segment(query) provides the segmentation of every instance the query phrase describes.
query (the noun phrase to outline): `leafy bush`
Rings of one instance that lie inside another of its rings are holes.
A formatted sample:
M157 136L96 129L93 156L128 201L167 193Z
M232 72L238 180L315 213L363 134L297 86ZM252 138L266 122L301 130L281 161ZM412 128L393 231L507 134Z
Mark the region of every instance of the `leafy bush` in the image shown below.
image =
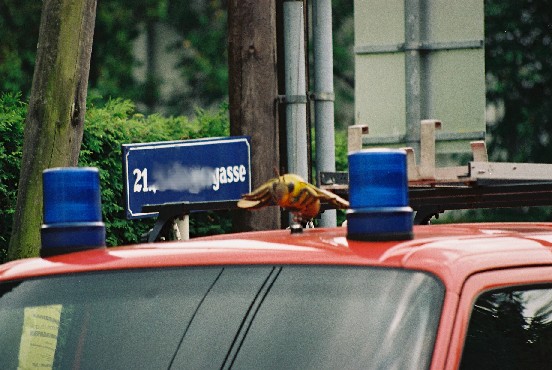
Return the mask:
M20 164L22 151L23 131L23 124L26 111L26 105L20 99L20 94L8 94L0 95L0 261L5 260L6 254L16 201Z
M91 166L99 168L102 191L102 201L103 217L107 231L107 244L111 246L138 242L142 234L152 227L154 220L127 220L124 209L121 155L121 145L127 143L165 141L229 135L228 106L222 105L218 112L213 113L197 110L193 120L182 116L174 117L163 117L157 114L145 116L136 112L134 104L127 100L115 99L102 104L89 103L86 115L85 129L79 161L79 166ZM19 174L23 136L23 125L27 107L21 100L20 95L4 94L0 98L0 260L4 260L9 240L16 200L17 183ZM228 232L231 225L225 212L192 216L190 231L192 236Z

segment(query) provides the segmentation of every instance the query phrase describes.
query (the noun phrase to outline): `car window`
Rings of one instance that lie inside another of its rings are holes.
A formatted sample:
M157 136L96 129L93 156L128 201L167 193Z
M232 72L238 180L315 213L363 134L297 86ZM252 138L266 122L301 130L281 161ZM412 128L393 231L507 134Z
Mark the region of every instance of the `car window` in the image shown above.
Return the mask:
M477 299L473 307L466 338L460 369L547 369L552 363L552 300L552 286L524 287L506 288L483 293Z
M419 272L389 269L315 266L307 267L289 266L282 269L255 316L233 364L233 368L258 369L268 368L305 369L423 369L429 366L445 290L438 280L429 275Z
M221 365L241 323L243 316L272 267L233 269L213 268L161 269L106 272L41 278L14 283L0 284L0 369L31 368L84 369L168 369L174 361L177 351L183 344L189 344L197 356L187 359L188 368L193 368L194 361L207 362L215 367Z
M0 284L0 369L35 368L69 369L180 369L221 368L251 369L272 368L319 369L328 368L423 369L429 366L445 290L436 278L421 272L377 268L316 266L234 266L220 267L129 270L46 277Z

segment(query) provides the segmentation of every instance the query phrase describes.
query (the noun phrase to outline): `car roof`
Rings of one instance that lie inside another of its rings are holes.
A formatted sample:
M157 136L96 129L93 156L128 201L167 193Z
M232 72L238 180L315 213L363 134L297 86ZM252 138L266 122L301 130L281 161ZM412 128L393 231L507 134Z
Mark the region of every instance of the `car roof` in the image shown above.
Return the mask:
M552 223L483 223L479 224L450 224L414 226L414 239L403 241L369 242L349 240L346 236L346 228L306 229L303 233L293 234L288 230L265 231L231 234L199 238L185 241L153 243L111 248L103 248L50 257L46 259L34 258L15 261L0 266L0 281L21 279L40 276L95 271L182 266L258 265L268 264L285 265L332 265L373 266L387 268L402 268L429 272L442 280L449 290L459 291L465 278L477 272L521 266L539 266L552 264Z

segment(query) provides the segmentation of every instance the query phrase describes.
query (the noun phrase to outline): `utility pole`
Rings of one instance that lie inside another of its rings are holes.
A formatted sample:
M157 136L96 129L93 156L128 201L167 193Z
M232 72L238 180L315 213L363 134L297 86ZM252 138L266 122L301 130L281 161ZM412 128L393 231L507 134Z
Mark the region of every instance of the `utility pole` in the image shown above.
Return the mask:
M273 168L279 168L280 160L279 122L277 101L278 91L277 64L277 5L275 0L229 0L228 5L228 29L230 128L231 136L246 135L251 136L251 169L252 187L255 188L274 176ZM234 219L234 228L238 231L276 229L280 228L280 210L276 207L269 207L253 212L238 210Z

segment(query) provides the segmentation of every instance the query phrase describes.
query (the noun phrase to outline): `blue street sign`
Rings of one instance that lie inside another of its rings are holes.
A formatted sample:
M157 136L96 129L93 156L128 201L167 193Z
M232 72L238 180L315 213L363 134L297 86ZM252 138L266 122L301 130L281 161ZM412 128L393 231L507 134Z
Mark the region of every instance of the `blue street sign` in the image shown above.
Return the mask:
M242 195L251 191L250 137L228 137L164 142L129 144L122 145L124 180L125 184L125 204L127 219L157 216L157 213L147 213L142 211L143 205L161 205L169 203L185 203L239 200Z

